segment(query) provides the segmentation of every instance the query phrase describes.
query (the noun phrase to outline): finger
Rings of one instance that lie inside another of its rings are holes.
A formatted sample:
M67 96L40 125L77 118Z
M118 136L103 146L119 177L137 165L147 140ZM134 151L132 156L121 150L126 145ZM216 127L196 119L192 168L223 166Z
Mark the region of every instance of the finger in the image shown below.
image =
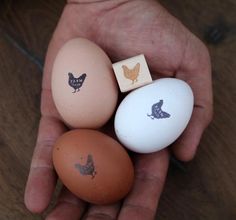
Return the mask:
M36 146L26 187L25 194L25 203L28 209L33 212L42 212L48 205L55 187L56 181L56 175L53 169L51 156L52 154L52 146L54 142L65 130L64 125L56 118L60 118L52 99L51 88L51 73L54 60L57 53L61 46L69 39L74 37L74 33L71 33L66 26L64 19L60 19L58 26L54 33L53 37L49 45L45 63L43 78L42 88L43 88L41 99L41 110L43 117L41 120L39 128L39 132ZM65 14L66 10L62 13Z
M196 152L197 147L199 143L203 132L210 122L212 118L213 106L212 84L211 75L211 70L210 59L209 54L205 46L195 37L192 34L189 38L188 43L189 46L186 47L185 55L183 59L183 62L180 68L176 73L176 77L185 81L190 85L193 91L194 97L194 108L191 120L187 128L178 141L172 147L173 151L178 159L185 161L191 160L194 156Z
M79 220L82 215L84 211L86 206L84 202L78 198L67 189L64 187L61 192L59 196L57 204L50 214L47 216L46 220Z
M117 216L120 209L120 203L114 203L116 204L104 205L91 205L88 210L86 214L83 219L86 220L93 220L97 219L108 220L117 219Z
M65 127L57 119L49 117L42 117L40 121L38 136L31 164L28 180L26 185L25 194L24 198L26 207L31 211L37 213L41 212L48 206L56 184L56 175L53 169L52 156L52 148L55 141L65 130Z
M166 176L168 168L169 160L169 154L166 149L152 154L141 155L137 155L137 158L135 158L135 178L134 185L132 190L125 200L118 219L121 220L133 219L138 220L150 220L154 218L159 199L162 191Z
M197 147L199 144L202 134L208 123L204 116L205 114L204 110L200 107L194 107L192 117L185 131L184 132L175 143L171 147L176 157L180 160L184 161L188 161L192 159L196 153Z

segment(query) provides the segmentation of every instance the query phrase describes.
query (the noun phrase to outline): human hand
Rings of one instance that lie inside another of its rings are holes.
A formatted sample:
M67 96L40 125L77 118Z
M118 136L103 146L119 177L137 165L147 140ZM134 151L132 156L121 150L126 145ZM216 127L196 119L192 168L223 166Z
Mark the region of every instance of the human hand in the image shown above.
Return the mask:
M59 196L57 205L47 219L67 220L79 219L82 215L86 219L118 219L122 220L131 219L142 219L148 220L154 218L159 199L165 180L168 168L169 154L173 153L178 159L185 161L191 160L195 153L202 134L212 118L212 103L211 70L209 54L205 46L178 21L172 16L156 1L148 0L135 0L131 1L123 0L98 1L93 0L75 1L68 1L53 36L48 49L43 77L41 107L41 118L36 146L32 161L25 193L25 203L28 209L33 212L42 212L49 204L56 184L57 178L52 162L52 147L56 139L67 130L60 117L53 103L51 91L51 72L54 59L61 46L70 39L78 37L83 37L95 42L102 47L113 61L117 61L140 54L144 54L154 78L167 77L174 77L184 80L191 86L195 98L193 114L188 127L181 136L170 148L151 154L142 155L138 154L133 154L135 170L135 180L133 188L123 202L105 206L94 205L85 203L64 188ZM103 130L113 130L110 126Z

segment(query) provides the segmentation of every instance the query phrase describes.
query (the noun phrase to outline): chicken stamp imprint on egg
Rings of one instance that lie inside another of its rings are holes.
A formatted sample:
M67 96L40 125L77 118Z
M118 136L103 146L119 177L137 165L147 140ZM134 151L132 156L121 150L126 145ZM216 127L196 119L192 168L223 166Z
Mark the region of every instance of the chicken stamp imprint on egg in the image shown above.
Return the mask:
M165 101L161 100L159 102L152 105L152 112L153 113L149 114L146 115L152 119L159 119L170 118L171 115L168 113L162 110L162 107L164 102Z
M137 88L151 83L152 82L152 78L146 61L144 55L139 55L113 64L113 69L120 88L121 92L126 92Z
M79 170L80 174L83 175L91 175L92 179L96 176L97 173L95 169L93 158L91 154L90 153L87 157L87 160L85 164L76 163L75 166L76 169Z
M81 87L82 87L85 80L87 76L87 74L85 73L81 74L79 77L75 77L73 73L69 72L68 75L68 82L69 86L73 88L75 90L71 93L74 93L79 92Z

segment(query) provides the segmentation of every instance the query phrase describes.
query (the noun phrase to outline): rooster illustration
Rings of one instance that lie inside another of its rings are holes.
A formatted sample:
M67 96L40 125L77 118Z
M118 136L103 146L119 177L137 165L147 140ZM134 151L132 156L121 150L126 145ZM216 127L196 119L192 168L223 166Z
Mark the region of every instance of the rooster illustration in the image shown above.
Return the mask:
M160 100L160 101L152 106L152 113L151 115L147 114L147 116L148 116L152 119L156 118L157 119L169 118L170 116L171 115L166 112L162 111L161 106L162 108L163 102L163 100Z
M85 74L87 73L84 73L80 76L77 78L75 78L73 74L69 72L68 75L69 76L68 83L74 90L73 93L80 91L80 89L82 86L87 75Z
M85 165L78 164L80 163L75 164L75 168L79 170L80 174L85 175L91 175L93 180L93 178L94 178L97 173L95 170L95 168L93 160L92 155L89 154L87 157L87 161Z
M140 63L137 63L134 67L133 69L130 69L125 65L122 66L124 74L124 76L128 79L132 80L132 84L135 84L133 83L138 81L137 77L138 78L140 70Z

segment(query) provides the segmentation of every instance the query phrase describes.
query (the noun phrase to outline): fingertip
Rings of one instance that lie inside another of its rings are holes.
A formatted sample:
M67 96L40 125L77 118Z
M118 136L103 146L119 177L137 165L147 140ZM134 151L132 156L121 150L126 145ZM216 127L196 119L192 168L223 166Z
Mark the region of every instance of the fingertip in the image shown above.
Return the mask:
M30 212L35 213L42 213L48 206L50 202L56 184L55 175L47 169L40 168L33 171L34 172L31 171L26 185L24 197L24 202L26 207Z
M180 137L172 146L172 151L177 159L182 161L185 162L191 161L194 157L196 153L199 143L201 139L202 134L204 130L201 125L198 125L198 126L194 123L190 123L186 130L184 132Z
M24 202L27 209L31 212L37 214L42 213L47 207L45 202L41 200L38 200L36 203L34 197L30 191L29 193L29 189L26 189L25 195L24 198Z
M191 119L187 127L183 133L182 134L171 147L172 152L173 152L177 159L181 160L182 161L187 162L193 159L195 155L202 136L204 131L207 127L211 121L213 113L212 108L205 109L204 107L199 106L195 106L193 112Z
M196 154L197 149L203 132L202 130L196 128L194 133L193 130L194 128L186 130L180 138L173 144L172 149L172 150L174 154L177 159L183 161L183 162L187 162L192 160Z
M32 199L27 195L25 195L24 200L25 205L28 210L33 213L38 214L43 212L47 207L47 205L46 207L44 203L42 203L40 205L40 201L37 203L35 203L33 199L33 202Z
M185 148L181 148L183 149L175 149L174 151L175 157L179 160L183 161L184 162L188 162L192 160L193 160L194 157L196 153L196 150L190 151L191 150L186 151ZM192 149L196 149L198 147L192 147Z

